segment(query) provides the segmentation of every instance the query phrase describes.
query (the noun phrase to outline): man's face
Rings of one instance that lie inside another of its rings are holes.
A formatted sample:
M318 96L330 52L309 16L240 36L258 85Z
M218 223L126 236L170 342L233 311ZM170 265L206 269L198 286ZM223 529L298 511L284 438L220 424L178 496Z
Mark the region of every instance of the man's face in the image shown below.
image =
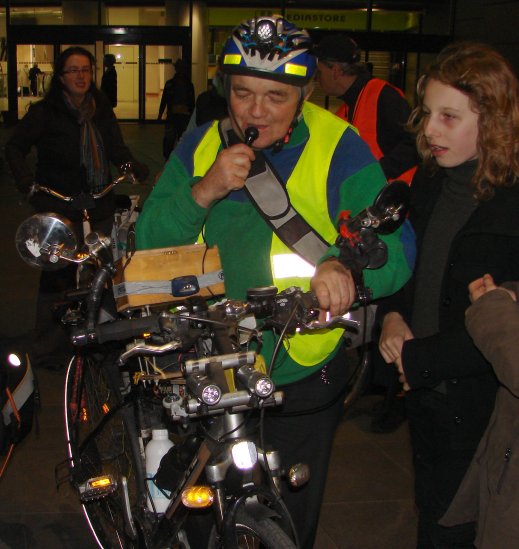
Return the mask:
M345 91L344 86L338 79L342 73L338 64L323 60L318 63L316 79L325 95L336 97L342 95Z
M333 95L334 88L333 83L333 64L329 63L325 61L319 61L317 69L316 79L325 95Z
M248 76L234 75L231 78L230 101L231 118L234 129L239 135L243 135L246 129L251 126L255 127L259 130L259 135L252 146L259 149L268 147L276 141L285 137L294 118L300 98L301 90L294 86L262 78Z

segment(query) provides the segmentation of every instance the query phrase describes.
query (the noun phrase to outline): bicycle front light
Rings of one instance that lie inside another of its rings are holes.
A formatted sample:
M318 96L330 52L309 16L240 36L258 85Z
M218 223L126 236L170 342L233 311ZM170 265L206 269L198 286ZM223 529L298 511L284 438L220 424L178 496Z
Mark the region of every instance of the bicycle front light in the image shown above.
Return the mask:
M189 390L198 400L209 406L216 405L220 401L222 394L220 387L205 376L198 374L194 374L187 377L186 383Z
M253 468L257 462L258 457L256 445L251 441L243 440L232 445L231 450L233 461L236 467L241 470L249 470Z
M26 351L19 346L21 345L12 344L10 341L0 343L0 360L7 366L14 369L17 369L28 366L30 364L30 360L28 355Z
M7 357L7 362L10 366L17 367L21 366L22 364L22 360L18 354L14 353L9 353Z
M265 374L257 370L251 365L243 365L237 372L237 377L241 384L254 394L262 398L265 398L271 395L275 387L271 379Z

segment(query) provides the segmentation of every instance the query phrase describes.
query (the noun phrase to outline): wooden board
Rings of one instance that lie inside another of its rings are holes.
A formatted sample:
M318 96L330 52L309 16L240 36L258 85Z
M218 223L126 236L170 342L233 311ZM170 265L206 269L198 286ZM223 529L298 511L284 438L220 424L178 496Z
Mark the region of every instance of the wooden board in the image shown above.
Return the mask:
M117 272L114 278L114 286L128 282L170 281L178 277L193 275L197 276L202 274L221 271L221 263L217 247L209 248L202 244L136 251L129 261L124 257L116 262ZM116 297L117 308L119 312L131 308L178 301L185 298L163 293L135 294L129 294ZM225 294L225 289L222 276L221 281L206 288L201 288L199 292L193 295L209 296Z

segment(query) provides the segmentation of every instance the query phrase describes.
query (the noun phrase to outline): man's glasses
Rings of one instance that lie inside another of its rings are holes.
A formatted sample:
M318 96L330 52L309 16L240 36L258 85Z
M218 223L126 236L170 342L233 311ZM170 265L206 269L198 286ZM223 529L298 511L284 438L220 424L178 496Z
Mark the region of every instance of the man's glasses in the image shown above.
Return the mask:
M84 75L89 74L92 72L91 68L80 68L82 69L77 68L73 68L71 69L65 70L64 69L63 74L71 74L76 76L77 75L82 74Z

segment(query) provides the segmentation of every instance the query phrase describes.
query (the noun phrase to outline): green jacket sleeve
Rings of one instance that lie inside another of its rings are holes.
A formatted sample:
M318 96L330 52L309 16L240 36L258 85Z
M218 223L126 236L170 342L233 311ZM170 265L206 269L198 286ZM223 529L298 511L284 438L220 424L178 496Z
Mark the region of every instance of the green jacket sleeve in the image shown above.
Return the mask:
M191 192L192 185L199 179L190 175L177 157L173 154L167 163L154 189L147 199L144 208L137 221L136 228L136 243L138 249L144 249L183 245L195 243L200 233L208 211L197 204L192 197Z
M414 233L407 222L394 233L387 235L381 235L380 239L387 245L387 263L378 269L367 269L363 270L364 283L371 291L374 299L394 294L408 281L411 275L414 261L415 249ZM379 164L373 162L349 177L341 186L339 203L340 207L339 211L349 210L353 216L372 204L386 182ZM332 245L322 260L332 256L338 257L340 252L336 245ZM338 213L334 222L338 224Z

